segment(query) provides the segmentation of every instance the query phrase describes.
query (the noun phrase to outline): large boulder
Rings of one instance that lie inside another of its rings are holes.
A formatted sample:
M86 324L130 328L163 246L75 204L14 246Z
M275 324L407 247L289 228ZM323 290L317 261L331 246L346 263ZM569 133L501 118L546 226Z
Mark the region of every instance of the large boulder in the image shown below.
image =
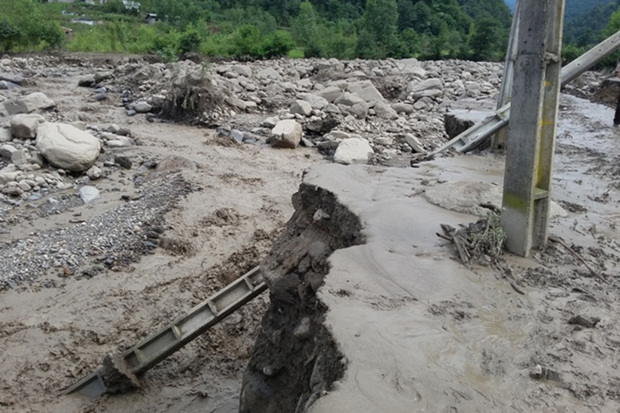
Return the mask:
M294 120L289 119L289 120L280 120L272 130L270 142L273 147L294 149L300 144L302 135L302 126Z
M451 139L459 135L477 123L483 121L495 113L492 111L466 110L460 110L452 110L444 114L444 123L446 132Z
M375 104L374 109L377 117L388 120L395 119L399 117L397 112L387 103L382 101L380 101Z
M335 86L329 86L317 92L316 91L316 95L325 99L329 102L332 103L337 99L343 94L343 92L339 87Z
M299 114L303 116L310 116L312 113L312 106L309 102L302 100L298 100L294 101L289 110L290 113L295 114Z
M101 150L101 142L88 132L82 131L68 124L56 123L44 123L39 126L37 133L36 147L52 166L72 171L78 172L88 170L95 162Z
M367 80L349 84L348 88L349 92L353 93L361 98L371 106L375 104L376 102L385 100L380 92L376 88L371 81Z
M37 114L17 114L11 118L10 124L11 132L14 137L19 138L32 139L36 137L38 125L46 121L41 115Z
M324 109L330 102L325 98L315 94L309 93L300 93L298 96L299 99L308 102L312 108L317 109Z
M366 165L374 152L368 141L362 138L350 138L342 141L338 146L334 154L334 161L338 163L346 164L361 163Z
M348 106L352 106L359 103L366 103L364 99L357 95L349 92L346 92L334 101L335 104L340 105Z
M443 85L441 79L436 78L432 78L423 81L417 82L411 82L408 87L408 91L412 94L413 99L418 99L424 97L432 97L441 96L443 93Z
M38 110L54 108L55 102L44 94L40 92L35 92L28 95L4 103L5 108L9 115L12 115L22 113L29 113Z

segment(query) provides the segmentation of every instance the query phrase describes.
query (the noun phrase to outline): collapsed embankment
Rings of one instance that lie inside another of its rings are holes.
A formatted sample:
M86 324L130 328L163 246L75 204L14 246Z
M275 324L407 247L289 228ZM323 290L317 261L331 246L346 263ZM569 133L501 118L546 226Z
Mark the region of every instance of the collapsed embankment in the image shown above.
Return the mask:
M316 294L329 270L327 259L335 250L362 243L364 239L361 230L362 226L358 218L339 202L333 193L312 185L302 184L299 191L293 198L295 212L286 229L262 264L264 275L270 289L271 304L262 324L262 330L257 339L253 356L244 377L239 411L257 413L263 412L276 413L302 412L338 379L343 375L344 361L330 333L324 324L325 305L318 300Z

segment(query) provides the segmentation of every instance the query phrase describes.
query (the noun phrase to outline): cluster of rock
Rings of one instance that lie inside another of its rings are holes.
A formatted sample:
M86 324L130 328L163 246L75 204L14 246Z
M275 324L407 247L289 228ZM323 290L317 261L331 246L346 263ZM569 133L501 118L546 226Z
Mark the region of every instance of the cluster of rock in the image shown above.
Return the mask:
M47 121L45 116L51 117L52 113L46 111L55 107L55 102L39 91L24 95L17 95L0 103L0 118L4 121L0 128L0 194L10 197L7 201L14 197L35 199L41 196L39 192L46 192L52 189L67 189L73 185L64 179L68 174L83 175L82 184L102 177L104 166L119 166L128 167L128 162L119 156L115 163L111 161L103 162L100 157L104 147L115 148L131 146L135 143L130 135L130 131L113 124L103 128L93 125L88 126L83 122L64 123ZM5 75L0 75L4 80L10 77Z
M484 101L496 98L501 81L502 65L497 63L477 63L457 60L421 62L414 59L374 61L355 60L349 61L318 59L296 60L282 59L249 63L236 62L212 64L207 67L188 61L164 64L125 63L112 70L101 68L80 81L80 85L93 88L95 96L116 94L125 106L129 116L145 112L150 119L162 117L221 127L224 134L240 142L270 142L274 147L294 148L300 145L315 146L339 162L388 161L438 147L445 141L443 113L462 98ZM340 142L348 141L339 151Z
M376 61L321 59L294 60L283 59L248 63L233 62L203 65L187 61L166 64L131 61L120 65L100 64L79 81L79 86L92 88L94 101L115 100L124 105L128 116L144 114L150 119L169 118L219 127L220 134L237 142L270 144L275 147L294 148L300 145L315 147L340 163L391 162L433 149L444 143L446 138L479 119L476 109L491 110L501 82L502 65L497 63L479 63L457 60L420 62L414 59ZM70 124L49 122L35 112L52 108L56 104L42 93L36 92L25 95L0 94L0 118L10 119L10 128L0 128L0 153L5 167L0 170L0 191L5 194L17 195L60 182L38 176L36 172L47 164L68 172L88 171L95 164L102 146L121 147L134 144L129 133L113 126L103 130L77 121ZM10 92L23 86L35 84L37 76L54 76L47 67L71 66L60 58L0 58L0 88ZM596 93L599 79L586 77L568 87L575 93ZM445 114L467 101L465 125L458 119ZM92 180L101 175L102 162L87 174ZM79 65L90 64L79 60Z

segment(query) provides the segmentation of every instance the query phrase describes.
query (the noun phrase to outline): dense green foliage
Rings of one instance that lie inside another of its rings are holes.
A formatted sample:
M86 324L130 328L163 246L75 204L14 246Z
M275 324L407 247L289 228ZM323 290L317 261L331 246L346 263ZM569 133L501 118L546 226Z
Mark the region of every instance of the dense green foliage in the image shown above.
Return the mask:
M620 29L620 0L566 0L566 7L564 31L564 44L563 55L564 59L568 61L574 59L592 47ZM618 57L618 52L601 62L598 67L608 67L615 66L615 62Z
M45 18L41 11L41 7L36 3L26 0L0 0L0 10L2 10L2 14L0 14L0 51L19 50L33 50L43 48L55 48L60 46L64 37L64 33L58 24Z
M186 53L197 52L207 56L246 58L268 58L277 56L356 58L416 57L424 59L460 58L479 60L503 60L511 19L510 10L503 0L171 0L140 0L140 10L126 9L121 0L108 0L105 5L89 5L81 2L67 3L48 3L42 0L0 0L0 51L23 51L62 48L74 51L155 53L167 60L173 60ZM571 58L582 52L584 48L600 40L604 28L619 23L609 22L609 15L620 22L616 13L620 0L567 0L567 9L579 11L567 13L565 56ZM157 24L147 24L144 18L148 13L157 13ZM62 27L73 29L74 39L66 39ZM97 23L93 25L84 24L85 19Z
M77 51L156 53L169 61L184 53L197 52L210 56L245 58L265 58L285 55L348 58L378 58L393 57L502 59L510 18L509 10L502 0L313 0L301 2L297 0L142 0L140 10L126 9L121 0L108 0L104 6L80 3L48 3L37 0L0 0L0 9L7 12L0 15L0 48L5 51L38 50L57 47L64 43L67 49ZM157 13L159 23L150 25L143 20L147 13ZM75 38L65 43L61 26L71 28ZM87 25L78 19L96 21L96 25Z
M565 22L564 33L565 43L574 45L578 47L589 46L595 44L601 40L601 32L608 22L611 15L617 10L620 5L620 0L600 0L588 2L584 1L578 3L581 7L576 9L582 12L578 13L573 9L565 14ZM591 3L589 8L584 8L586 3ZM570 6L569 2L566 7Z

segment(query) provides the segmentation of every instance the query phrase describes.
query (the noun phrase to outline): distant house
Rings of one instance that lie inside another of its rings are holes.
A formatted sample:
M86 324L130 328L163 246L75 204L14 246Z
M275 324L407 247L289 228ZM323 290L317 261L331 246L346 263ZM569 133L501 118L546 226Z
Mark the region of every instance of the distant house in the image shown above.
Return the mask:
M140 9L140 2L134 1L122 0L123 5L124 5L127 10L134 10L139 11Z
M145 18L145 22L149 24L153 24L157 22L157 14L155 13L148 13L146 17Z
M105 0L47 0L48 3L56 2L65 3L73 3L77 1L78 2L94 5L95 4L105 4Z

